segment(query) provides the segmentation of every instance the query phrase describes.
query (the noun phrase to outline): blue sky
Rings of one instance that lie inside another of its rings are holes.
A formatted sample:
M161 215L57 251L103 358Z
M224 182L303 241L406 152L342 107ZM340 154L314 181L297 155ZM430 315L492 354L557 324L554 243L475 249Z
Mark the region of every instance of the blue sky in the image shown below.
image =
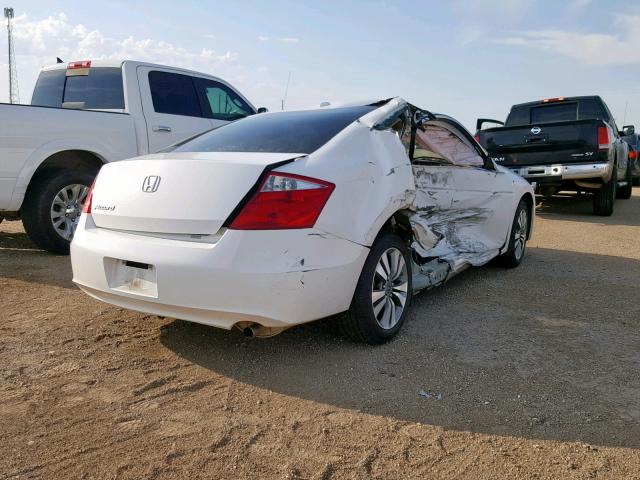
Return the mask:
M319 1L169 2L164 1L144 2L102 1L98 7L94 2L62 0L42 2L13 0L16 17L16 50L22 102L28 101L40 66L54 62L57 55L68 61L104 57L142 59L204 71L225 78L242 90L256 105L279 109L289 71L292 75L286 107L293 108L318 105L322 101L338 102L400 95L425 108L453 115L472 130L477 117L505 118L511 104L547 97L600 93L608 103L621 126L626 111L626 123L640 123L640 1L594 0L570 0L386 1ZM6 38L0 36L0 101L7 100L6 57Z

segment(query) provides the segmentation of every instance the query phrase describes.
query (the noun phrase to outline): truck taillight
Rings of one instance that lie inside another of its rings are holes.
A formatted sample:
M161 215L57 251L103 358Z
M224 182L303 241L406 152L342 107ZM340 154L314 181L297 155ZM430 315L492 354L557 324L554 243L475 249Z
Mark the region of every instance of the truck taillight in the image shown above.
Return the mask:
M83 213L91 214L93 189L95 184L95 180L89 189L89 190L85 199L82 210Z
M68 63L67 68L68 69L81 69L90 68L91 66L91 62L90 60L87 60L83 61L76 61Z
M631 151L629 151L628 156L629 159L634 160L638 158L638 152L633 150Z
M549 103L563 101L565 100L565 97L553 97L555 98L551 98L543 99L542 102L545 103Z
M335 187L334 183L294 174L275 172L271 172L261 184L259 189L244 206L230 224L229 228L240 230L267 230L312 228Z
M598 148L601 150L607 150L611 147L611 142L609 130L606 126L602 126L598 128Z

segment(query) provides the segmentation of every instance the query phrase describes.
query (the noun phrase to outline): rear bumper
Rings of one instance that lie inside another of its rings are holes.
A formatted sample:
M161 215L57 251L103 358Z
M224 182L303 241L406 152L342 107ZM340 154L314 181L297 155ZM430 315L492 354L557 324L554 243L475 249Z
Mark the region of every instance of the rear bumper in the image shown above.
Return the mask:
M255 322L266 327L285 327L318 319L347 310L369 248L312 229L279 231L245 231L227 230L215 244L153 237L104 229L96 228L91 217L83 214L71 247L71 258L74 282L89 295L105 302L137 311L186 320L229 329L239 322ZM144 294L115 287L113 279L113 259L153 265L156 286Z
M557 181L570 180L576 180L594 178L608 179L611 173L611 164L604 162L581 164L561 164L534 166L516 167L506 167L532 183L544 183L545 180Z

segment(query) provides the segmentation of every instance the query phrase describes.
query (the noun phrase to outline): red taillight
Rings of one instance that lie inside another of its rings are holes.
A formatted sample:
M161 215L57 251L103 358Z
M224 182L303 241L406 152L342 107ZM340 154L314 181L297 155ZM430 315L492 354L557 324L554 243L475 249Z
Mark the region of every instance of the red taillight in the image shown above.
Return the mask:
M89 189L89 190L85 199L82 210L83 213L91 214L92 200L93 189L95 184L95 180Z
M480 134L478 133L476 133L474 137L474 138L476 141L476 142L480 143Z
M241 230L266 230L312 228L333 190L335 185L325 181L294 174L275 172L271 172L261 184L258 190L230 224L229 228Z
M90 60L86 60L84 61L77 61L68 63L67 69L79 69L90 68L91 66L91 62Z
M600 150L605 150L609 149L611 145L609 129L605 126L598 127L598 146Z
M630 151L628 154L628 158L632 160L634 160L638 158L638 152L636 151Z

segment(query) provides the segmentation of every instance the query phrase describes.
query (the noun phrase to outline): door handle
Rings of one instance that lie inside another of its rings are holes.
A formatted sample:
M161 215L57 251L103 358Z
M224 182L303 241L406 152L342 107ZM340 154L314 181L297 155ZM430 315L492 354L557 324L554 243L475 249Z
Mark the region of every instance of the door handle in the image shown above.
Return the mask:
M152 129L155 132L171 132L172 128L168 126L164 126L158 125L157 126L153 126Z

